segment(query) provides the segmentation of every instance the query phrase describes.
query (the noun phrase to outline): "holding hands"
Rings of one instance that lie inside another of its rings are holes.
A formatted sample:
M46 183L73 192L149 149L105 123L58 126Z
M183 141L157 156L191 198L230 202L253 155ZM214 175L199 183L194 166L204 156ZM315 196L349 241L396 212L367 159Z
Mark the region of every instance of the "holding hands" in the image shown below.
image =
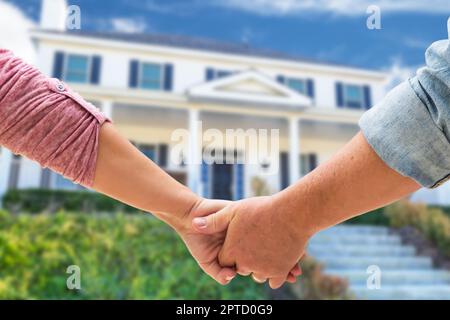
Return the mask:
M275 196L270 197L258 197L234 202L207 200L202 200L198 206L194 207L191 214L192 222L192 229L182 233L182 237L193 255L197 260L201 268L220 283L226 285L237 273L243 275L251 275L255 281L262 283L268 280L272 289L278 288L286 281L293 283L301 273L298 263L304 253L305 248L310 235L296 226L295 217L290 217L291 212L277 203Z
M393 202L417 190L420 186L413 180L398 173L383 162L360 133L345 147L331 159L290 187L272 196L252 198L234 202L201 200L199 206L194 206L185 222L187 232L182 236L194 256L205 271L222 284L228 283L235 274L247 275L251 274L255 281L262 282L268 280L271 288L279 288L285 281L292 282L302 273L297 264L304 254L309 239L317 232L355 216Z

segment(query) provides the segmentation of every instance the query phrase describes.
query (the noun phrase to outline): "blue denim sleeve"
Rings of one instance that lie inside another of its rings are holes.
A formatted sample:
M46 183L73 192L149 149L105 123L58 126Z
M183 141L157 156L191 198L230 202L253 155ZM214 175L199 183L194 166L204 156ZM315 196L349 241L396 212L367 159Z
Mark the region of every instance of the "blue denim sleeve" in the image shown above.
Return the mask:
M442 40L432 44L426 51L426 67L418 70L416 77L412 78L396 87L378 104L364 114L359 123L361 130L368 142L387 165L403 175L412 178L424 187L434 188L442 184L450 178L450 47L449 40Z

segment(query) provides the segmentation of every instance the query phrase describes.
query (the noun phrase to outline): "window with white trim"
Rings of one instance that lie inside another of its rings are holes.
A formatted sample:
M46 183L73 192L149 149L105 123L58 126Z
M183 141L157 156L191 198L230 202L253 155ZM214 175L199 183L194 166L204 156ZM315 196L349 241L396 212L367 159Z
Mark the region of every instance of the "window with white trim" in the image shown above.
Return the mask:
M90 59L88 56L75 54L68 54L67 56L64 75L64 80L68 82L81 83L85 83L89 82Z
M286 86L302 94L307 94L307 89L306 82L304 79L294 78L286 78L285 81Z
M163 87L163 72L161 64L147 63L141 63L140 68L139 87L144 89L155 90L161 90Z
M343 89L343 94L344 106L351 108L361 109L364 108L364 95L363 86L356 85L344 84Z

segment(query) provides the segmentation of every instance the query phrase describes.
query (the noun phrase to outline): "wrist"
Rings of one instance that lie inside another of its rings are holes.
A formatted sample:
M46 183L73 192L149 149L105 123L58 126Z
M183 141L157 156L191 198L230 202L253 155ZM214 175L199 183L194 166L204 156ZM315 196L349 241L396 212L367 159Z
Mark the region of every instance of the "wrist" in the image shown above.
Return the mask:
M178 195L178 199L172 203L171 208L169 212L160 212L155 214L158 218L166 223L179 233L183 232L189 229L191 225L190 216L191 212L203 201L203 198L197 195L191 191L187 188L183 189L185 190L177 191Z
M273 202L278 212L284 215L283 218L286 221L290 221L290 223L294 228L300 239L305 237L310 238L320 230L319 224L314 220L319 211L309 197L304 195L299 195L298 191L291 195L292 191L288 189L280 192L272 196L273 198Z

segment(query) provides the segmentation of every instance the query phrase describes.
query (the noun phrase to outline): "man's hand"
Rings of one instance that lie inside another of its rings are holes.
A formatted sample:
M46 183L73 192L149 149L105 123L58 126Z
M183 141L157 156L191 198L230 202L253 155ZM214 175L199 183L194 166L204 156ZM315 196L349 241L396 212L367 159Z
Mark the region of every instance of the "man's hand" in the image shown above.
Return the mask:
M239 274L247 275L251 273L256 282L264 282L267 278L272 289L280 287L286 281L295 282L296 277L302 273L297 264L303 255L308 240L311 235L300 228L294 223L295 219L291 219L289 210L279 206L273 201L274 197L258 197L244 200L230 204L215 214L200 218L194 219L192 224L197 231L205 236L214 236L220 242L220 246L214 247L214 253L218 252L218 261L221 265L236 269Z

